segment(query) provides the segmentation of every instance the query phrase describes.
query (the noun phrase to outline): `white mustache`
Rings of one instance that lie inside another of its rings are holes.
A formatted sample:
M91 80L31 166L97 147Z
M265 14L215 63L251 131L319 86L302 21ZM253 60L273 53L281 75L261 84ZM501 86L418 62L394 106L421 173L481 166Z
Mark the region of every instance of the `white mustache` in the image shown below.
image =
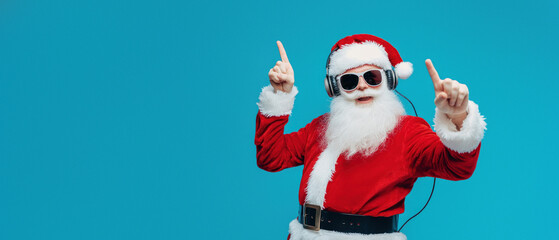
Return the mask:
M350 93L344 92L345 97L350 99L355 100L359 98L366 97L376 97L382 94L382 90L376 90L369 88L363 91L357 90L353 92Z

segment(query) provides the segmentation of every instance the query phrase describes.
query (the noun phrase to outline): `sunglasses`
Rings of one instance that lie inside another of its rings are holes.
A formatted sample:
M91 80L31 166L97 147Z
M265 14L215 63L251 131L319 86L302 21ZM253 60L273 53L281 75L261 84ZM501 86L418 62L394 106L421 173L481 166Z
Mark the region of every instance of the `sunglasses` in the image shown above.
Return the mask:
M367 84L371 86L377 86L381 84L383 78L383 74L381 69L373 69L369 70L359 73L347 73L336 77L339 82L343 90L349 91L354 90L358 86L360 77L362 76Z

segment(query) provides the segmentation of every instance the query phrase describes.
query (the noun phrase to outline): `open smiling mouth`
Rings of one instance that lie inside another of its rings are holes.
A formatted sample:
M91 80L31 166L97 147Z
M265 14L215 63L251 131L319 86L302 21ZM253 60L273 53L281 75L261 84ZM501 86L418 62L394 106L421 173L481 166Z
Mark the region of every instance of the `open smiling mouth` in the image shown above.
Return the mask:
M367 97L361 97L356 99L357 102L360 103L364 103L371 102L373 99L373 97L369 96Z

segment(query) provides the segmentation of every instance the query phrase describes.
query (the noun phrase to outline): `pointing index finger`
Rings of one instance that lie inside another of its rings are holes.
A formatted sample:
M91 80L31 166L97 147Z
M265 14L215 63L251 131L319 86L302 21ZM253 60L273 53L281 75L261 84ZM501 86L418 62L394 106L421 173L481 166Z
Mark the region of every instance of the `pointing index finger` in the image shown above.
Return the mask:
M441 85L440 81L441 81L437 71L436 70L431 60L429 59L428 58L425 62L426 66L433 83L435 90L440 90L440 85Z
M289 63L289 61L285 50L281 42L278 39L277 44L280 54L281 58L283 62Z

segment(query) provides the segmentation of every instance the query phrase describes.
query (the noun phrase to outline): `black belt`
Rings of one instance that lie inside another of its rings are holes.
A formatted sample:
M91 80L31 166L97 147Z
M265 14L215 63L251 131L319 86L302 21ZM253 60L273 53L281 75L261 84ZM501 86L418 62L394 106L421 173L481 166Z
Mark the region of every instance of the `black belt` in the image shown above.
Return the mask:
M398 214L390 217L377 217L358 215L339 213L330 211L322 210L320 206L308 204L303 205L305 206L300 206L298 221L302 224L304 228L314 230L316 231L320 229L329 230L338 232L351 233L373 234L384 233L392 233L397 231L398 221ZM320 222L315 220L320 219Z

